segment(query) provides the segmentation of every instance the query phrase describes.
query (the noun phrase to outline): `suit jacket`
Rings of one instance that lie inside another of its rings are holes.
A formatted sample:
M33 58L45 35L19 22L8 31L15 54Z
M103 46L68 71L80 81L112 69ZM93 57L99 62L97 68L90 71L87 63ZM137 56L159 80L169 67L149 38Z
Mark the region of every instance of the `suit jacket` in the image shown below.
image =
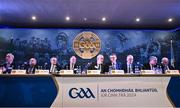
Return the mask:
M66 69L70 70L70 63L66 65L65 65L63 69L65 69L66 71ZM77 71L77 64L74 65L74 71L73 69L75 75Z
M165 65L161 64L162 72L163 73L165 73L166 69ZM168 66L169 70L174 70L175 68L173 66L169 65Z
M63 68L58 64L56 64L56 68L58 72L59 71ZM47 70L48 68L50 72L51 67L51 64L47 66Z
M8 64L6 63L2 64L1 67L3 67L7 70L3 71L3 74L7 74L5 73L11 74L12 69L15 69L15 64L13 63L8 66Z
M126 74L127 72L128 74L127 70L127 63L126 63L124 64L123 64L122 68ZM132 70L134 74L135 72L135 65L136 64L132 63Z
M97 64L98 63L94 62L88 67L88 70L99 70L97 68ZM101 74L106 74L104 73L109 71L107 69L105 65L106 64L101 64Z
M37 67L39 66L35 65L35 66L28 65L26 67L26 73L29 74L35 74L36 69L39 69Z
M121 64L122 63L118 62L116 64L116 70L121 70L122 66L121 68ZM108 69L109 71L109 66L112 66L112 64L113 63L109 62L107 63L106 64L106 69L107 67L106 71Z
M151 67L149 63L145 64L144 64L142 68L144 70L151 70ZM158 65L153 66L156 68L157 66Z

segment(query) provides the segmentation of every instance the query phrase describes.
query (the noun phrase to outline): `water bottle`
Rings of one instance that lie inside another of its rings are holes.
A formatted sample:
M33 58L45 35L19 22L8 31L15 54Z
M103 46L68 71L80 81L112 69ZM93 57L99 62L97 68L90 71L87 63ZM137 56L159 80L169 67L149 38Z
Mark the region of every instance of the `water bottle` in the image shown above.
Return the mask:
M81 74L81 66L77 66L77 72L75 73L80 74Z
M112 74L112 66L109 66L109 74Z
M40 66L40 70L42 70L42 66Z
M82 73L81 66L79 66L79 71L81 75Z
M162 74L162 67L160 66L158 66L158 74Z
M135 66L135 74L140 74L140 70L139 66Z
M17 68L24 70L24 66L25 68L24 64L19 67Z
M18 70L22 69L21 68L18 64Z
M68 68L68 64L66 67L66 70L70 70Z

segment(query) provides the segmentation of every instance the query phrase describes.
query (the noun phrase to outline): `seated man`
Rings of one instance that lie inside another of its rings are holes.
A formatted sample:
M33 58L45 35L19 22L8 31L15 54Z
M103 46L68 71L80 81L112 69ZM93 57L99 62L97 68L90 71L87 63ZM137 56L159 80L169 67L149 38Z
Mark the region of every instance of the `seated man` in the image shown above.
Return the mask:
M29 61L29 63L26 67L26 73L29 74L35 74L35 72L37 68L37 60L35 58L31 58Z
M149 59L149 63L143 65L142 69L145 70L155 70L153 69L157 68L157 57L153 56L152 55Z
M8 53L6 56L5 61L6 59L6 62L0 66L2 70L2 73L5 74L11 74L12 69L16 68L15 67L15 65L13 63L14 59L14 55L12 53Z
M174 67L169 64L169 59L167 57L163 57L161 61L162 74L163 72L164 74L166 70L174 70Z
M112 69L113 70L121 70L121 63L119 62L118 64L117 59L117 58L116 54L111 54L110 57L110 62L106 64L106 68L107 66L109 68L111 65Z
M49 68L50 72L51 73L55 73L60 71L61 69L60 65L59 65L56 57L52 57L50 60L50 64L51 63Z
M97 61L92 63L88 68L88 70L100 70L101 74L103 74L108 71L105 69L105 66L103 62L104 62L104 56L100 54L97 56Z
M77 58L74 56L73 55L70 59L70 62L66 65L65 65L64 69L73 70L76 75L77 67L77 63L76 65Z
M123 69L125 72L126 73L135 73L135 64L133 63L134 61L134 57L132 55L128 55L126 59L126 64L123 65Z

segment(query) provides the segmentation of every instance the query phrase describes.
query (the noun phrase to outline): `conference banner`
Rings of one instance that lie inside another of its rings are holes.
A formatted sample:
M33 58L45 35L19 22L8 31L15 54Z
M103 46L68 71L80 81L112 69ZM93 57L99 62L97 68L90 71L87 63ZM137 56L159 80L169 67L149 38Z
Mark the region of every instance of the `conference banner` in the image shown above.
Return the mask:
M56 98L52 105L52 107L120 107L118 106L125 107L134 107L132 106L141 107L173 107L174 105L168 95L167 90L168 85L171 78L172 77L115 77L111 78L109 77L84 77L86 78L78 77L56 77L57 84L60 86L59 90Z

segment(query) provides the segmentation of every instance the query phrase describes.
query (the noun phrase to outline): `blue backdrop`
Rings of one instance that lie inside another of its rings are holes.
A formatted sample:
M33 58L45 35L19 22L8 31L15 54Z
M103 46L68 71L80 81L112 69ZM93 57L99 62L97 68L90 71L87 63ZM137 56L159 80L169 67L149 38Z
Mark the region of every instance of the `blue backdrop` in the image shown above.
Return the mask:
M53 56L57 56L60 64L65 65L69 60L70 56L75 55L78 57L78 63L84 66L89 62L92 62L95 58L88 60L84 60L77 56L73 50L72 44L75 37L80 33L84 31L91 31L98 35L101 40L102 45L100 53L105 56L105 61L108 62L108 55L112 53L117 53L119 62L125 63L126 57L128 54L132 54L135 58L135 62L141 62L142 64L148 61L149 56L154 55L158 57L160 63L160 59L164 56L170 58L171 51L170 40L173 39L174 56L175 58L176 68L180 69L180 67L176 64L180 64L179 60L180 58L180 35L180 31L153 30L123 30L101 29L23 29L20 28L16 29L0 29L0 61L4 63L4 57L7 52L12 52L15 56L15 63L20 65L29 60L29 58L33 57L37 58L39 64L42 65L46 62L48 63L50 58Z

